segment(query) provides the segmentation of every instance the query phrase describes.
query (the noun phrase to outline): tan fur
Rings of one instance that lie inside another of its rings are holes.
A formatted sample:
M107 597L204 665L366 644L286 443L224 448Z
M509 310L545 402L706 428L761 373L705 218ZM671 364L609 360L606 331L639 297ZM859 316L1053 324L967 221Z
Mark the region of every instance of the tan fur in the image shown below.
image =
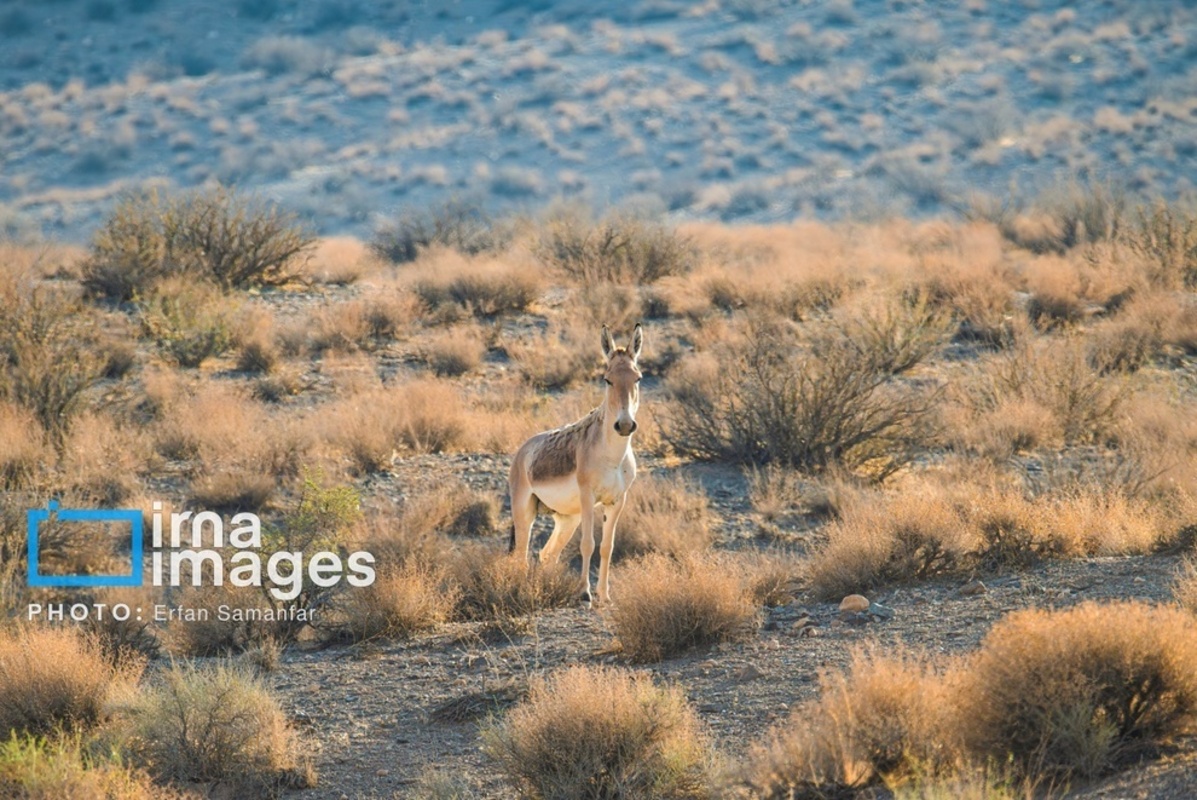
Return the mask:
M579 443L588 436L593 427L601 421L601 408L596 408L583 418L566 426L539 435L545 437L531 456L529 466L529 474L534 481L548 480L572 474L576 470Z
M595 524L597 519L602 531L599 566L598 601L608 601L609 566L614 540L615 528L637 470L630 443L637 426L634 416L638 408L640 371L636 362L643 344L642 326L636 325L630 348L616 347L607 327L602 329L601 346L608 365L603 376L607 386L604 402L583 418L567 426L537 434L526 441L514 456L509 476L513 524L511 549L526 560L529 556L532 526L538 513L546 510L554 516L555 526L540 555L542 561L553 563L580 525L582 530L581 550L587 601L591 598L589 568L595 545Z

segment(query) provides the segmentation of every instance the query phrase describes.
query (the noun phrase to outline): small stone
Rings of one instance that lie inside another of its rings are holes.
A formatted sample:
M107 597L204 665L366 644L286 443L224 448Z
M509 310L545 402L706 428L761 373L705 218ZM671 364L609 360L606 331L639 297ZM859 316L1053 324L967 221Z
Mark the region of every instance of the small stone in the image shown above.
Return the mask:
M746 681L755 680L764 677L764 673L753 664L747 664L734 673L734 678L739 681Z
M385 768L379 768L375 773L376 777L386 777L390 775L390 770Z
M870 606L870 602L865 596L857 594L854 594L844 597L839 606L839 611L847 613L850 612L863 612L868 610Z
M871 603L868 610L868 614L874 618L886 620L894 618L895 613L893 609L878 603Z
M958 594L962 596L975 596L987 593L987 586L980 580L974 580L965 584L958 589Z
M799 619L792 624L791 629L792 632L796 633L814 624L813 623L812 617L806 616Z
M813 638L820 635L819 628L813 626L809 626L804 628L800 631L799 636L805 638Z

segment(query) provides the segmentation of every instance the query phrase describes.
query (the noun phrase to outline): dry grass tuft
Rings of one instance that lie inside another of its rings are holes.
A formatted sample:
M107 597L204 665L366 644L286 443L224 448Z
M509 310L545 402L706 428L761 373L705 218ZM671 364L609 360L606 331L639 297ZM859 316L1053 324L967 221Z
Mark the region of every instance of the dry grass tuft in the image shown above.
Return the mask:
M312 784L312 772L300 762L298 742L280 706L262 681L248 673L223 664L203 668L177 663L161 674L161 681L144 689L127 707L127 749L152 773L162 779L183 782L216 782L237 787L244 793L270 794L285 786L301 788Z
M706 647L738 638L753 630L758 622L755 603L746 588L741 573L711 555L688 556L676 561L661 555L652 554L621 568L619 574L619 597L611 612L611 625L627 658L636 663L649 663L673 657L694 648Z
M656 552L675 557L680 557L708 550L713 541L712 521L706 495L699 487L681 478L664 478L648 475L638 479L631 490L616 531L616 553L622 558Z
M32 412L12 403L0 401L0 440L6 443L0 455L0 488L9 491L29 487L51 458L40 423Z
M0 794L14 800L89 800L96 797L105 800L181 800L193 796L171 789L155 786L147 774L123 764L114 755L98 756L78 737L60 737L52 741L38 738L15 736L5 741L0 741Z
M456 377L475 370L480 366L487 351L487 346L483 331L476 326L460 326L422 337L421 356L436 375L444 377Z
M777 726L764 742L753 747L737 781L755 798L770 800L842 796L881 780L891 785L905 777L934 770L952 750L946 738L952 734L941 727L943 692L926 660L908 653L884 656L865 650L855 650L847 670L822 674L819 698L796 709L787 721Z
M522 796L552 800L569 797L581 800L602 800L606 798L697 798L707 796L708 750L697 719L679 688L657 688L648 677L614 669L577 666L565 669L534 683L529 699L509 712L502 721L483 728L484 749L496 760Z
M246 651L275 637L275 626L272 622L250 619L222 619L218 611L221 605L253 611L263 611L274 608L263 592L257 587L236 587L226 584L218 586L188 587L179 593L177 602L189 608L206 611L206 617L172 624L165 631L164 640L168 650L175 655L202 657L225 656Z
M504 260L471 260L449 251L437 251L411 269L411 287L430 315L439 320L451 320L462 314L488 319L522 313L537 299L543 288L542 276L527 265Z
M582 593L580 579L563 565L529 564L489 546L475 546L462 549L450 566L451 577L460 589L458 612L465 619L508 619L575 604Z
M978 653L967 661L956 678L954 710L964 744L980 761L988 757L1000 762L1009 760L1021 774L1053 780L1092 777L1133 759L1178 735L1192 732L1197 721L1197 673L1190 666L1197 661L1197 620L1183 610L1131 602L1102 605L1087 603L1064 611L1024 610L1008 615L991 629Z
M912 482L894 493L867 496L849 507L827 529L828 540L811 556L808 569L812 592L829 600L885 585L944 574L966 574L974 570L1025 567L1042 558L1145 553L1171 537L1175 528L1169 514L1147 499L1137 499L1100 487L1062 491L1033 498L1018 489L962 483L946 488L929 482Z
M371 586L344 591L337 602L341 624L350 640L355 642L380 638L406 638L418 632L432 628L450 619L458 604L459 590L450 583L445 573L435 568L410 560L394 571L381 570Z
M629 216L612 218L594 225L576 216L563 216L546 223L533 248L536 255L542 262L560 271L576 282L587 285L609 282L637 285L647 285L665 277L685 274L691 270L698 256L692 241L669 228Z
M1173 598L1180 606L1197 615L1197 561L1187 557L1179 569L1172 591Z
M114 664L109 660L97 639L79 634L69 628L37 628L9 626L0 630L0 731L44 735L56 730L82 730L94 726L106 716L110 698L135 684L143 668L143 661L127 658Z

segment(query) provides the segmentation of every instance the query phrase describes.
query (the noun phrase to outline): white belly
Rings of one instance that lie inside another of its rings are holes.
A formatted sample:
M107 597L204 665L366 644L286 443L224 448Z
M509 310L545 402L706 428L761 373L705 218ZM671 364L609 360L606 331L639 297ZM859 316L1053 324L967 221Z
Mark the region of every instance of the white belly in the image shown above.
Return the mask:
M564 477L534 484L532 491L543 504L558 514L573 516L581 513L580 492L575 475ZM626 467L603 473L593 488L596 505L613 506L617 500L626 491L627 485Z

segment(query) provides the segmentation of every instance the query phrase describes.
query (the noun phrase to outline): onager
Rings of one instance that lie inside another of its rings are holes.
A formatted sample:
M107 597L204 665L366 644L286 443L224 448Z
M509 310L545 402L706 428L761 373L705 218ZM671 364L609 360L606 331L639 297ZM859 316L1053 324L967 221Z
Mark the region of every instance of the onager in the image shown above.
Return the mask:
M607 362L604 377L606 385L604 402L580 420L561 428L540 433L527 440L515 454L509 476L513 523L511 549L528 560L532 525L542 508L552 514L556 525L540 553L541 563L554 563L581 523L582 531L581 550L586 602L591 602L590 562L595 547L594 528L596 509L601 506L603 527L597 592L599 604L609 602L608 576L616 525L625 503L627 492L636 477L636 464L631 445L639 402L639 384L642 374L636 363L644 343L641 324L635 325L630 348L617 347L605 325L601 332L601 348Z

